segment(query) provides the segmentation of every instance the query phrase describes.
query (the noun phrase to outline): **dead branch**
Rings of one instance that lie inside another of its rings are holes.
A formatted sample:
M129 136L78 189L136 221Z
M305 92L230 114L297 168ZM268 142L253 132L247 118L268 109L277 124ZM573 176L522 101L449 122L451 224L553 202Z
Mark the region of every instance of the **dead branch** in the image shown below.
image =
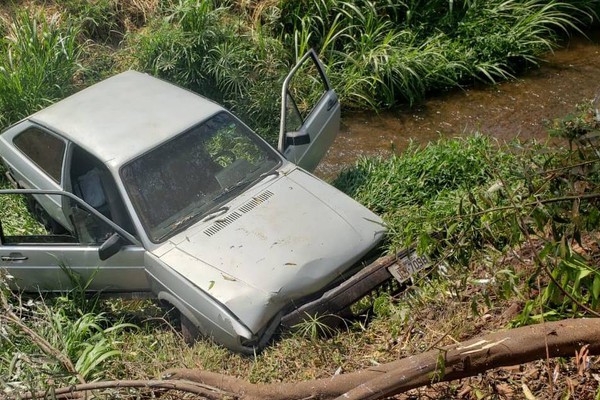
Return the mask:
M524 327L495 333L461 343L430 351L393 362L347 374L338 375L328 378L296 383L264 384L251 384L240 379L224 375L196 369L175 369L167 371L164 375L172 379L183 379L203 383L235 394L238 398L247 400L262 399L268 400L289 399L379 399L432 383L452 380L473 376L490 369L506 366L510 366L546 358L546 350L551 357L567 357L572 356L585 345L589 345L589 354L600 354L600 319L569 319L560 321Z
M236 395L195 382L187 382L183 380L115 380L113 381L105 381L74 385L69 387L60 388L52 390L53 398L60 399L65 399L72 398L74 394L87 391L109 389L132 388L158 389L175 390L199 395L210 400L216 400L226 398L232 398ZM17 398L24 400L45 398L47 391L41 391L36 393L25 393Z
M195 369L173 369L165 372L162 377L167 380L94 382L53 390L58 398L67 398L78 392L100 389L133 387L175 390L196 394L212 400L227 398L251 400L349 399L379 399L429 384L474 376L490 369L520 364L548 357L574 357L580 349L586 348L586 355L600 355L600 319L570 319L524 327L490 334L479 338L433 350L385 364L347 374L337 375L327 378L295 383L252 384L231 376ZM28 393L18 398L31 399L41 395Z
M4 314L2 318L15 325L30 338L32 342L36 344L45 354L54 358L60 362L67 371L75 376L80 383L87 383L84 379L77 371L71 360L59 350L54 347L44 338L27 326L12 310L4 294L0 289L0 301Z

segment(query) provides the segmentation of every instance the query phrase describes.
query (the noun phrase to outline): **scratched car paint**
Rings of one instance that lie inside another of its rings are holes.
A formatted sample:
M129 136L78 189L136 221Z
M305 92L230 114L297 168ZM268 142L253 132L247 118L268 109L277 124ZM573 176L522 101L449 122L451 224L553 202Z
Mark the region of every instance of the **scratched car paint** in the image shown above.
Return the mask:
M331 186L310 174L339 130L340 105L313 51L304 56L286 79L282 91L281 132L276 151L227 110L208 99L142 73L130 71L109 78L20 121L0 134L0 153L10 179L17 189L1 190L1 196L24 196L32 213L45 225L47 232L10 232L7 219L1 219L0 242L1 265L15 278L13 285L28 291L55 291L67 289L72 284L58 264L63 264L86 280L92 277L90 289L118 295L142 294L155 296L178 308L189 329L194 329L233 350L248 353L265 346L284 314L334 285L379 243L385 231L380 218ZM322 86L321 98L308 113L297 109L291 88L296 73L309 64Z

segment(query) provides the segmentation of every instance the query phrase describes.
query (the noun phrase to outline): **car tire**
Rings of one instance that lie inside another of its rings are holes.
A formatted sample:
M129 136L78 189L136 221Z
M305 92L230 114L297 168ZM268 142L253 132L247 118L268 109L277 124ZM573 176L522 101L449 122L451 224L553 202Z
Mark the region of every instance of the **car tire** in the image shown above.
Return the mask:
M193 324L191 320L186 317L183 313L180 313L180 323L182 336L186 344L193 345L197 340L200 334L200 331L197 326Z

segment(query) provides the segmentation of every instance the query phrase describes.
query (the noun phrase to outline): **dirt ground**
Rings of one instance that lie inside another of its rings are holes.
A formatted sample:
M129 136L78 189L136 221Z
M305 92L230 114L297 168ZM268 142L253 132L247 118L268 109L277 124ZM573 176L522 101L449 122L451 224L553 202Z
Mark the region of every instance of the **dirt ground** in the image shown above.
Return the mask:
M600 356L590 356L584 348L570 359L550 359L491 370L471 378L433 385L429 387L417 389L395 397L402 400L423 399L466 399L470 400L493 399L600 399ZM451 313L429 310L429 318L423 322L433 329L443 325L450 315L461 315L464 319L466 328L462 335L440 342L446 344L464 340L495 331L506 329L522 309L525 299L532 298L539 293L535 288L527 288L521 284L523 298L496 299L491 308L484 307L480 316L473 321L464 305L451 304ZM533 261L533 251L525 245L520 249L504 256L498 263L497 267L501 269L509 267L522 276L534 275L536 271ZM584 237L583 248L574 244L574 250L596 263L600 256L599 242L600 234ZM476 296L481 287L472 286L463 293L465 297ZM548 279L540 273L537 283L541 286L545 285ZM474 267L474 276L487 274L484 270ZM541 247L539 241L536 246Z

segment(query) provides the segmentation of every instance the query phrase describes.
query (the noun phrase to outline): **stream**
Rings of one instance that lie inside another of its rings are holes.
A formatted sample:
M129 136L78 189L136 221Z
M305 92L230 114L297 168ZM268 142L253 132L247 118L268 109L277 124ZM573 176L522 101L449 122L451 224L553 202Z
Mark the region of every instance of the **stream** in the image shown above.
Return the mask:
M342 116L341 130L328 152L315 171L316 176L329 180L335 177L342 169L352 166L359 156L386 156L405 149L412 140L420 145L445 137L465 136L477 131L505 142L516 137L523 139L547 140L546 122L573 112L577 103L594 98L600 91L600 30L588 33L588 38L575 36L561 48L545 57L539 69L532 70L514 80L492 85L478 85L428 98L424 103L410 110L405 107L380 112L370 111L345 111Z

